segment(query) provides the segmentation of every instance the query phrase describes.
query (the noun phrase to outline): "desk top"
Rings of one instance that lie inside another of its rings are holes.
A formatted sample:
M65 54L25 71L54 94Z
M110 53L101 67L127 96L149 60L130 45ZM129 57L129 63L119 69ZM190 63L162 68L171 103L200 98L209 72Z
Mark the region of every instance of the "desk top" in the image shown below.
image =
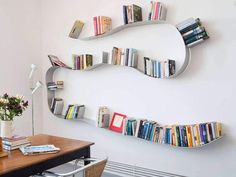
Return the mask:
M52 154L43 154L37 155L25 156L18 150L10 151L8 157L6 157L0 158L0 175L8 173L12 171L27 167L34 165L38 163L43 163L41 162L47 161L60 156L65 156L65 155L88 147L94 144L95 143L83 141L53 136L41 134L35 136L29 137L30 141L31 141L32 145L36 145L53 144L61 149L58 153Z

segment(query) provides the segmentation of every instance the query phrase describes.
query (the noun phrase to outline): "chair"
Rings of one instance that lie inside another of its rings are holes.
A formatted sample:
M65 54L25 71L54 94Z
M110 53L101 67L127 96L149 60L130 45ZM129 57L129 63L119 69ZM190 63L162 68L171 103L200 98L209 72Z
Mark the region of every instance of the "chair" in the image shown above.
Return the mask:
M65 173L60 173L49 171L44 171L42 174L33 176L36 177L71 177L69 176L75 177L75 175L81 173L82 171L83 177L101 177L102 174L104 170L105 166L107 162L107 158L103 159L100 159L88 158L86 159L77 159L75 162L75 170ZM83 166L79 168L76 167L78 167L78 163L80 162L83 161L86 165Z

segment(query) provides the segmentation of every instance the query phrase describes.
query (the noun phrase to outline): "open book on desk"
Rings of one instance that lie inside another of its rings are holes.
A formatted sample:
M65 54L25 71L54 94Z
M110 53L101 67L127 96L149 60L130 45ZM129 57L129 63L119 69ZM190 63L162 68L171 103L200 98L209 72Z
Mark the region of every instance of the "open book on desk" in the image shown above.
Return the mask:
M60 151L60 148L58 148L51 144L49 144L47 145L32 146L28 146L22 147L20 148L21 152L25 155L32 155L43 154L52 153L56 153Z

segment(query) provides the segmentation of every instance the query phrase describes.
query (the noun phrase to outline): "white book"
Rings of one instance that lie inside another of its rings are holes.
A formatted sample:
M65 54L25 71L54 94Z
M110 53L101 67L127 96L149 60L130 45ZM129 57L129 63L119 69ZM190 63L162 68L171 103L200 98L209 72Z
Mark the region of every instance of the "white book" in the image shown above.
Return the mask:
M211 126L212 130L213 139L216 139L216 134L214 122L211 122Z
M151 60L146 60L147 64L146 62L147 66L147 75L149 75L150 77L151 73L150 71L152 71L150 69L151 65L150 67L151 63Z
M207 141L210 142L211 140L209 130L208 124L206 124L206 128L207 132L206 131L207 135Z
M155 61L157 60L153 61L153 65L154 77L156 78L157 77L156 72L157 67L156 66L157 62Z
M136 130L135 133L135 137L139 137L138 136L140 125L140 120L137 120Z
M55 153L61 150L59 149L61 148L58 148L53 145L50 144L48 145L32 146L20 147L21 152L25 155L41 154L42 153Z
M159 20L161 20L165 21L166 20L167 10L162 4L161 7L161 12L159 18Z
M159 78L164 78L165 76L165 65L164 61L161 61L161 77Z
M153 60L150 60L150 76L153 77Z
M120 65L123 65L124 67L125 63L125 59L126 53L126 49L122 49L121 57L121 61Z
M204 28L200 26L187 32L181 35L184 37L194 32L197 32L198 33L204 30Z
M182 21L184 22L181 22L175 26L180 30L181 30L194 23L195 23L195 20L192 16L191 18L187 18L189 19Z
M29 146L32 144L29 142L27 143L25 143L20 145L12 146L4 144L3 145L3 149L10 151L13 150L21 148L22 147Z
M167 61L164 61L164 66L165 70L164 68L164 74L165 78L168 78L170 76L169 73L169 60L165 60Z
M62 115L63 108L64 104L64 101L62 100L60 101L56 101L55 106L53 113L56 115Z
M78 109L78 114L77 118L83 118L85 110L85 106L83 105L78 106L79 110Z

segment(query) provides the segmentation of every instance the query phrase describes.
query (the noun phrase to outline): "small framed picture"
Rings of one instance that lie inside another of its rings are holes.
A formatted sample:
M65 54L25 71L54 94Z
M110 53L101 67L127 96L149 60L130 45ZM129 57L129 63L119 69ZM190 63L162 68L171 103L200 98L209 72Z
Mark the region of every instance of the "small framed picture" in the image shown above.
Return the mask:
M126 115L125 115L118 113L115 112L112 118L111 123L109 129L110 127L110 131L111 130L121 133L123 128L124 119L126 118Z

